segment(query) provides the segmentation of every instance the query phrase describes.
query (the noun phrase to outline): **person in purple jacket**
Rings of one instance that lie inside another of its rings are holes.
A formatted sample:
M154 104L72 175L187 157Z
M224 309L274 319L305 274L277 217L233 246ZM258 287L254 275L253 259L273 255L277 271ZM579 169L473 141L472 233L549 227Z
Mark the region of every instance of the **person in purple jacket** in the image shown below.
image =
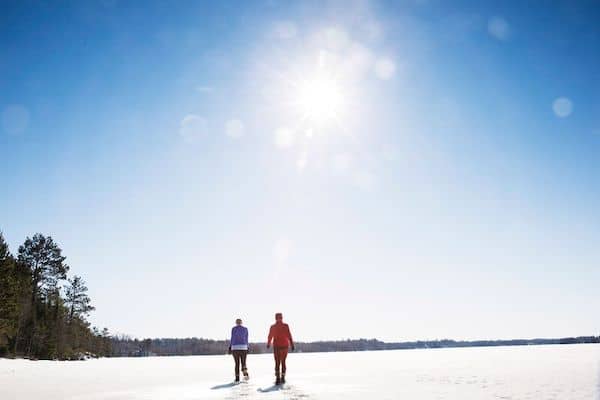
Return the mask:
M238 318L236 321L236 326L233 327L231 333L231 338L229 348L229 354L233 355L235 363L235 382L239 382L240 378L239 374L240 370L240 364L241 362L242 372L247 381L249 377L246 365L246 361L248 350L248 329L242 325L242 320Z

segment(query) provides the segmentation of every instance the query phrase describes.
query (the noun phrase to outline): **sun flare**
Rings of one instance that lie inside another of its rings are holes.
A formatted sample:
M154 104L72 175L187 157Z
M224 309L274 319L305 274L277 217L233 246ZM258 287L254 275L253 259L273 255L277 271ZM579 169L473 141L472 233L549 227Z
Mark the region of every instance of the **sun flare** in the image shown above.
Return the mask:
M343 97L338 83L333 79L325 77L319 77L301 82L298 86L296 102L300 112L303 118L312 122L323 123L335 120L339 115L342 109Z

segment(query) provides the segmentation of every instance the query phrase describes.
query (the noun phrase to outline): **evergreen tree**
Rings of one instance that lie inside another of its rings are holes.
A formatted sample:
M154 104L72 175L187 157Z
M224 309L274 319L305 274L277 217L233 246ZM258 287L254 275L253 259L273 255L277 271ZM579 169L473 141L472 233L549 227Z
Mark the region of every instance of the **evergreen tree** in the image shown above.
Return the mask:
M73 278L68 280L69 286L65 287L65 304L69 309L68 320L69 324L72 324L74 318L82 318L86 316L95 309L91 304L91 300L87 294L88 289L85 285L85 283L82 278L78 276L74 276Z
M31 238L27 238L23 245L19 247L18 256L18 262L26 267L31 277L31 314L27 330L29 334L26 355L33 356L46 356L54 352L48 353L43 350L47 348L48 341L53 334L58 322L58 310L55 309L54 319L49 315L48 302L54 300L58 305L58 283L62 280L66 279L69 268L65 263L66 257L62 256L62 251L50 236L47 237L41 234L36 234Z
M32 281L32 295L35 300L40 295L44 295L55 290L58 286L59 281L66 279L69 268L65 263L66 257L62 256L62 251L50 236L45 236L38 233L31 238L27 238L23 245L19 247L18 260L30 269Z
M61 251L52 238L37 234L27 240L19 249L17 260L12 256L2 235L0 232L0 356L26 355L31 357L50 359L80 359L90 354L101 355L111 355L112 340L106 328L100 333L96 328L92 331L86 317L94 309L87 294L87 288L82 278L77 275L68 280L68 284L65 288L65 298L63 298L59 284L66 279L69 268Z
M9 251L8 246L0 232L0 354L8 352L8 338L13 333L15 328L14 323L18 314L18 304L15 293L14 270L14 260Z
M108 328L104 327L101 333L101 348L99 354L99 355L106 356L110 356L112 352L112 338L110 335Z
M9 251L8 245L0 231L0 355L8 353L16 353L19 336L24 320L30 309L28 301L31 287L29 277L22 265L16 261Z

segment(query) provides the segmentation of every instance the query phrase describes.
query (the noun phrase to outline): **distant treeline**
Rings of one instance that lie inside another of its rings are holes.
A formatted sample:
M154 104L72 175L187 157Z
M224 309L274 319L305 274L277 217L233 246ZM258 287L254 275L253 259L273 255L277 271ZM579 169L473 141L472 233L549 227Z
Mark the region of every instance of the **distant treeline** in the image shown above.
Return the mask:
M60 248L51 237L38 234L27 238L19 248L16 256L11 253L4 238L0 232L0 357L22 357L46 359L78 359L90 356L133 356L208 355L226 354L229 344L228 340L214 340L198 338L172 339L149 339L139 340L124 336L111 337L106 327L101 331L90 326L87 317L94 309L87 294L87 288L82 278L78 276L68 277L69 268ZM332 352L461 347L591 343L600 343L600 337L588 336L571 338L462 341L444 340L387 343L374 339L344 340L340 341L298 342L295 349L300 352ZM250 344L251 353L263 353L268 351L264 342Z
M93 310L84 281L79 276L67 277L69 268L60 248L51 237L38 234L27 238L19 248L16 256L10 253L8 245L0 232L0 357L21 357L47 359L78 359L91 356L111 355L111 342L106 328L100 332L97 328L91 328L85 317Z
M509 346L556 344L600 343L600 336L586 336L578 337L554 339L529 339L465 341L443 340L388 343L373 339L367 339L332 341L306 342L295 342L297 352L332 352L412 349L466 347ZM197 338L174 339L174 338L137 340L126 336L112 337L112 355L118 357L153 356L200 355L211 355L226 354L229 344L228 340L216 340ZM250 353L263 353L268 352L264 343L250 343Z

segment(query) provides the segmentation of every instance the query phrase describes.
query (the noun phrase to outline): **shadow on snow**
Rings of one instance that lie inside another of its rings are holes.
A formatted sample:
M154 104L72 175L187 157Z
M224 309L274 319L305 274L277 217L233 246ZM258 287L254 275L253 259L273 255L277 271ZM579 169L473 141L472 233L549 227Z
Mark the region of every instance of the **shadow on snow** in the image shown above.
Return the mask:
M211 390L215 390L222 389L231 388L239 385L241 383L231 382L229 383L218 385L211 387Z
M257 391L263 393L278 391L283 389L283 386L281 385L273 385L273 386L266 388L258 388Z

